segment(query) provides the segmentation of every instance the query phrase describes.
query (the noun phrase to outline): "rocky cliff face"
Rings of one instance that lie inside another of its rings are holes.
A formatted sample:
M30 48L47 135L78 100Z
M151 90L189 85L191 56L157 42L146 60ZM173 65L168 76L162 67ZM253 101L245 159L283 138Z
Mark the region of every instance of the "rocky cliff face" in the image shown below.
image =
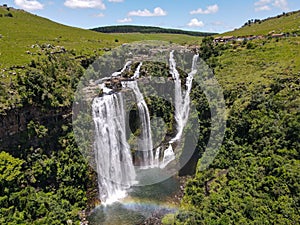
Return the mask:
M6 112L6 115L0 115L0 150L8 150L13 146L18 145L22 143L21 137L22 133L27 132L28 124L32 121L39 124L43 125L46 127L55 127L60 124L66 120L71 120L71 109L66 107L67 108L61 108L49 110L44 110L36 106L27 106L25 107L11 110ZM35 137L33 137L31 142L34 142ZM53 133L55 129L48 132Z

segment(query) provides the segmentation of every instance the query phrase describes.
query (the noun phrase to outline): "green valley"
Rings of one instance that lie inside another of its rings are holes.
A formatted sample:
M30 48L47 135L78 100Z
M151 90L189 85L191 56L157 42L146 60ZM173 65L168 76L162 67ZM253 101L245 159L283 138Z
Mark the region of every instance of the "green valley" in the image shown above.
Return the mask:
M18 9L0 7L0 216L0 224L78 224L86 218L86 213L98 205L97 176L81 153L75 140L72 124L72 106L77 85L87 68L100 56L110 52L112 48L136 41L151 40L165 41L182 45L197 51L202 59L210 66L222 88L226 104L226 129L225 138L217 156L207 170L200 170L202 161L198 161L193 175L182 187L183 198L179 199L178 212L165 215L160 222L165 225L234 224L300 224L300 218L300 46L300 11L288 13L263 21L251 22L243 27L217 36L235 36L266 35L270 33L289 33L290 35L278 38L266 37L261 39L215 43L213 36L201 37L184 34L158 33L102 33L62 25ZM200 89L196 89L193 94L201 130L193 157L200 159L204 152L211 129L210 124L210 112ZM165 112L169 108L160 102L159 107ZM168 77L168 68L163 67ZM87 122L82 117L82 123Z

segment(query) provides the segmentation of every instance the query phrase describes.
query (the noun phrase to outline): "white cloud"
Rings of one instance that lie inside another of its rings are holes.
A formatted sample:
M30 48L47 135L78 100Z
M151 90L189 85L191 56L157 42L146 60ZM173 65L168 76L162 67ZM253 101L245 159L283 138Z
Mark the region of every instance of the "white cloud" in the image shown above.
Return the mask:
M128 14L128 16L133 16L150 17L159 16L163 16L167 15L167 12L162 9L163 8L157 7L156 7L153 12L151 12L147 9L135 11L130 11Z
M100 18L106 16L102 13L98 13L100 14L95 14L94 17L96 17Z
M263 6L259 6L255 8L255 11L266 11L271 10L271 7L267 5L261 5Z
M203 27L204 25L204 23L203 22L198 20L199 19L194 18L192 19L191 20L187 25L187 26L192 27Z
M259 0L259 1L254 3L255 6L264 6L272 2L272 0Z
M107 0L110 2L116 2L117 3L125 1L123 0Z
M287 0L260 0L254 3L255 9L255 11L262 11L271 10L273 6L281 9L284 10L288 10L288 4Z
M39 2L40 1L34 0L15 0L14 3L21 8L27 10L39 10L44 8L44 5Z
M273 4L274 6L279 8L283 10L288 10L288 4L287 0L275 0Z
M217 4L213 5L208 6L204 11L202 8L200 8L196 10L191 11L190 14L212 14L218 12L219 8Z
M220 21L215 21L211 23L211 25L216 26L220 26L224 25L224 23Z
M129 17L126 18L117 20L118 23L125 23L132 22L132 19Z
M102 0L66 0L64 3L65 6L71 8L96 8L105 9L106 7Z

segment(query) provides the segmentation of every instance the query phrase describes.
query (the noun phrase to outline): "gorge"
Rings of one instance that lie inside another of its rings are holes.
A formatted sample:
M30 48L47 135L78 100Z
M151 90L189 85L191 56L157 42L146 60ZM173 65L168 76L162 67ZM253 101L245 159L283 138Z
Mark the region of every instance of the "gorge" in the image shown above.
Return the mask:
M94 98L92 106L93 118L95 129L95 135L94 148L96 165L98 176L98 184L101 202L105 205L110 204L125 197L128 189L134 185L143 185L138 179L137 173L142 170L150 170L155 168L159 168L163 174L165 167L174 160L180 158L180 152L177 150L177 157L174 150L176 143L181 141L184 137L183 131L189 116L190 93L192 86L193 77L197 72L196 66L199 55L194 55L191 70L186 79L185 88L182 88L181 79L176 67L176 62L174 58L174 51L171 51L169 57L169 71L172 76L174 87L174 101L175 135L168 141L155 148L153 146L151 126L151 118L147 104L139 86L140 70L143 64L141 61L136 68L133 76L127 80L121 80L122 90L117 92L109 91L103 91L102 96ZM133 152L127 139L126 128L126 101L124 101L126 91L132 92L137 106L137 111L139 126L137 136L137 149ZM131 68L131 62L127 61L121 71L112 73L112 77L122 76L123 73ZM100 84L102 89L109 89L104 84ZM133 158L138 159L134 161Z

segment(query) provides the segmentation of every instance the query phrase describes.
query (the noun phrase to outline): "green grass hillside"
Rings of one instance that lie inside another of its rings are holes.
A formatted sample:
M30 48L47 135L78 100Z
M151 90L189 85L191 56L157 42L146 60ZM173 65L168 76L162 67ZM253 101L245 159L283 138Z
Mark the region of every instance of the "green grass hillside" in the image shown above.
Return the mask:
M242 85L249 90L253 90L258 85L269 85L276 79L286 75L298 74L300 70L300 62L298 59L300 52L300 37L292 37L288 38L257 40L249 41L244 46L239 43L225 45L221 55L217 57L218 66L214 69L219 82L221 83L224 88L233 90Z
M222 35L228 35L240 36L255 35L266 35L271 32L278 33L296 33L300 31L300 11L294 11L296 12L284 13L281 15L263 20L257 20L257 22L253 22L240 28L233 31L227 32Z
M101 55L101 49L114 47L126 42L129 42L143 40L160 40L171 41L183 44L186 43L193 43L202 40L198 37L194 37L186 35L170 34L104 34L92 31L66 26L38 16L29 13L24 11L11 8L0 7L0 13L3 17L0 17L0 32L1 36L0 41L0 68L2 68L14 65L21 65L29 63L32 57L29 57L27 51L34 53L38 51L30 47L35 44L50 44L56 46L63 46L69 50L73 49L78 54L84 55L93 54L97 50ZM12 18L6 15L11 12Z
M1 67L6 66L28 63L30 57L28 57L27 51L35 52L35 50L30 47L35 44L48 44L64 46L65 48L74 49L78 51L87 51L96 46L96 45L101 46L113 45L110 37L106 35L96 34L94 32L76 28L68 27L34 15L21 10L10 9L8 12L6 8L2 7L0 9L0 14L12 13L13 17L0 17L0 33L2 37L0 40L0 48L1 53L0 57Z

